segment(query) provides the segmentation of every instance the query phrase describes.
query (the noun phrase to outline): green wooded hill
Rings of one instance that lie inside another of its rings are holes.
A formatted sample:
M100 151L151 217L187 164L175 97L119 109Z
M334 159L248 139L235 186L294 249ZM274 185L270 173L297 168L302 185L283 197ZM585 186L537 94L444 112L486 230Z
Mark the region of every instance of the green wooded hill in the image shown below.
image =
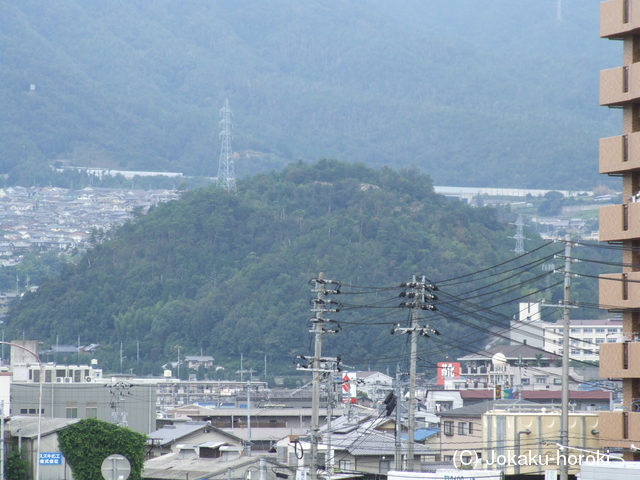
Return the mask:
M363 165L323 159L311 165L301 162L288 166L281 172L262 173L241 182L237 196L212 187L187 192L181 200L156 206L145 215L108 234L77 266L67 265L60 276L43 282L37 292L27 294L12 308L6 320L7 337L40 339L45 344L99 343L105 346L96 353L103 369L119 370L119 349L122 341L125 370L132 367L136 373L159 373L161 364L177 358L179 346L182 355L210 354L223 365L236 365L243 353L246 367L260 365L267 354L271 370L292 373L292 359L297 355L311 353L309 339L310 299L315 296L307 282L321 273L343 283L343 294L332 297L344 303L340 312L325 316L336 319L344 330L326 338L326 354L341 354L346 364L360 368L392 366L403 357L401 353L406 337L389 335L390 327L407 320L408 310L390 307L400 303L398 286L417 273L435 281L474 272L513 258L515 227L499 219L496 208L474 208L433 193L431 178L414 169L395 171L387 168L377 171ZM444 345L461 337L470 349L485 335L468 336L468 327L449 318L431 318L446 340L422 358L426 361L465 351ZM513 299L543 287L544 283L525 283L540 274L540 267L504 279ZM496 293L471 302L486 303L509 314L500 321L504 323L514 313L515 303L496 299ZM483 282L460 285L452 283L441 293L452 296L476 288ZM530 249L542 243L536 239L527 241ZM366 303L370 308L353 308ZM141 360L137 360L138 341Z
M283 166L292 161L329 157L395 168L416 165L429 173L438 185L588 189L609 179L597 175L597 138L617 134L619 114L598 106L598 70L620 64L620 44L598 39L598 0L459 0L371 0L231 1L112 0L99 2L77 0L0 0L0 174L10 173L9 181L25 185L50 183L50 170L42 167L63 160L75 165L133 170L180 171L188 175L216 176L219 151L218 111L227 97L234 112L234 149L238 154L235 173L240 177Z

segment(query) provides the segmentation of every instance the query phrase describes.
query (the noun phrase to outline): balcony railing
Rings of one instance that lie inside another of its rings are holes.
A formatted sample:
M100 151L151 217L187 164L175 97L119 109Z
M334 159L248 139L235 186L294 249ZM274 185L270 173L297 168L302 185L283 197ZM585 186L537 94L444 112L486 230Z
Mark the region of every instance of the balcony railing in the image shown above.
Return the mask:
M640 202L633 202L620 205L614 205L601 207L599 213L600 228L599 233L599 241L617 241L630 240L640 238ZM627 201L631 199L623 199Z
M632 3L628 0L610 0L600 4L600 36L608 38L618 38L635 33L640 29L640 16L634 11Z
M629 448L632 443L636 444L640 442L640 412L635 412L627 410L623 411L605 412L600 412L598 425L599 427L600 447L623 448Z
M599 352L600 354L599 373L602 378L633 378L640 377L640 341L625 341L614 343L601 343Z
M640 98L640 63L634 63L626 66L603 70L600 73L600 104L608 106L621 106L634 101Z
M630 134L604 138L600 139L599 146L599 161L600 173L607 174L611 174L622 173L634 170L640 170L640 132L635 132Z

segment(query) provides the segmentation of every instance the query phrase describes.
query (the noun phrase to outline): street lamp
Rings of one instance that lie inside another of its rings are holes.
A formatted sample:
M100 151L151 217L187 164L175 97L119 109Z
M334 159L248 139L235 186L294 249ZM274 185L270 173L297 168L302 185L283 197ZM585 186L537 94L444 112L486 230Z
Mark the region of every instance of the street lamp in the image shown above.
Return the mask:
M38 412L38 422L36 456L36 471L35 480L40 480L40 460L41 438L42 408L43 384L44 367L38 355L31 350L21 345L15 343L0 341L0 344L7 345L21 349L29 353L34 356L39 365L39 389ZM2 476L4 479L4 472L2 472Z

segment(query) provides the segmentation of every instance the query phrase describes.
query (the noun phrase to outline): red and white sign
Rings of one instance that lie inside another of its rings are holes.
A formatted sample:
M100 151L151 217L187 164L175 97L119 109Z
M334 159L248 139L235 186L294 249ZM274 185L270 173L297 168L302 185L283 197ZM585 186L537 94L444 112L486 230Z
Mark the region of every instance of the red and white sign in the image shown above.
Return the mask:
M350 373L345 373L342 378L342 403L348 403L355 404L357 401L356 376L356 372L352 372Z
M437 385L444 385L446 380L453 380L460 377L460 362L438 362L437 371Z

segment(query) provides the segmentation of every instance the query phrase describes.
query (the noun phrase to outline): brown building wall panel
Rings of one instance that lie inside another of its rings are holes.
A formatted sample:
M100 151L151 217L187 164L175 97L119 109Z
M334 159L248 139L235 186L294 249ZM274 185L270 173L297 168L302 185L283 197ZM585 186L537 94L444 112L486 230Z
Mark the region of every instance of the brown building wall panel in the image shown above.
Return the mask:
M640 238L640 202L633 202L622 205L614 205L601 207L599 213L600 228L599 237L599 241L614 241L631 240L636 238Z
M629 448L633 442L637 447L640 442L640 412L601 412L599 415L599 430L600 448L604 448L609 447L614 448Z
M628 135L626 137L622 135L600 139L599 148L599 159L600 173L604 174L629 172L633 170L640 169L640 132L636 132Z
M625 342L623 343L606 343L600 344L600 357L599 375L604 378L635 378L640 377L640 342ZM623 395L624 405L629 407L632 399L631 392L628 398ZM624 368L626 363L627 368ZM625 355L627 359L625 362Z
M624 372L623 365L623 343L606 343L600 345L599 352L599 375L603 378L621 378L621 376Z
M621 106L636 100L640 99L640 64L636 63L630 65L600 71L600 105Z
M633 33L640 30L640 13L638 10L638 5L631 1L629 3L629 9L625 15L625 4L624 0L610 0L600 4L600 37L612 37L617 38L629 33ZM625 16L628 21L625 24Z

